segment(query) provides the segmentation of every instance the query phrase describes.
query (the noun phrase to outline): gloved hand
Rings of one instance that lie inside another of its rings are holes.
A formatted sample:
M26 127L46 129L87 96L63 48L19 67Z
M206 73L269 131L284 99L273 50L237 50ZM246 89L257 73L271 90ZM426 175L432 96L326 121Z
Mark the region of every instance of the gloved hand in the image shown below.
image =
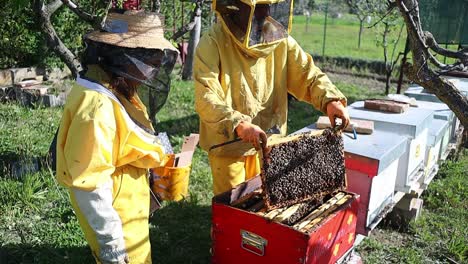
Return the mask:
M101 260L99 261L103 264L126 264L130 263L129 260L128 255L124 255L126 256L122 259L117 261L107 261Z
M100 243L101 245L99 259L102 264L128 264L129 262L129 258L126 252L125 247L125 243L123 237L121 237L105 243L104 244ZM103 241L98 241L101 242Z
M336 124L335 123L335 118L337 118L341 119L342 123L341 124L341 129L345 129L349 124L350 120L349 114L347 110L344 106L340 101L332 101L328 103L327 103L326 107L327 111L327 116L329 117L332 128L334 128Z
M240 139L241 138L243 142L247 142L252 143L256 150L259 150L266 144L267 140L267 136L265 132L258 126L251 123L250 122L242 121L235 129L235 130Z

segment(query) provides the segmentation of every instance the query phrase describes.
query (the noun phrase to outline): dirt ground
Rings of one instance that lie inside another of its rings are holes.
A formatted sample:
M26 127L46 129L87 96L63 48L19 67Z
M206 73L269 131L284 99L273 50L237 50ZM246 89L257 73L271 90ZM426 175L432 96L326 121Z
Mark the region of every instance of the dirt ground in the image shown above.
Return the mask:
M337 82L348 83L354 85L363 87L367 87L379 91L384 91L385 89L385 83L376 79L377 78L372 78L356 77L358 76L351 74L353 73L346 73L337 72L325 71L326 73L329 77L332 82Z

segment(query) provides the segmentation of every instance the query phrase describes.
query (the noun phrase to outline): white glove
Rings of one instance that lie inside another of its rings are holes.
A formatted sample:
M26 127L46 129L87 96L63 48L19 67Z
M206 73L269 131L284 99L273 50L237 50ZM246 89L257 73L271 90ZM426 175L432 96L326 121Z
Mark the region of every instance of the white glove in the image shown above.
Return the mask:
M117 239L112 241L110 241L103 245L99 245L101 246L99 258L102 264L125 264L129 263L129 259L125 249L125 243L122 237Z
M112 181L108 181L91 192L72 188L77 203L82 213L95 233L97 241L100 247L100 252L99 259L102 263L109 264L119 264L130 263L126 251L125 242L123 236L123 232L121 220L118 214L112 206Z

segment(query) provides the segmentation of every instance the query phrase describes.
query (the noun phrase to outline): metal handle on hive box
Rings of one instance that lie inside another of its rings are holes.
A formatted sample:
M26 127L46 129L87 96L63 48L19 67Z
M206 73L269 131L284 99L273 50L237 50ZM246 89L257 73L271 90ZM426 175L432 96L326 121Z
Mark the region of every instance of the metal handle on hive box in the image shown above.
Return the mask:
M268 243L268 241L262 237L253 233L244 230L240 230L242 240L241 241L241 248L242 248L247 251L259 256L264 256L265 254L265 247ZM256 248L258 252L255 250Z

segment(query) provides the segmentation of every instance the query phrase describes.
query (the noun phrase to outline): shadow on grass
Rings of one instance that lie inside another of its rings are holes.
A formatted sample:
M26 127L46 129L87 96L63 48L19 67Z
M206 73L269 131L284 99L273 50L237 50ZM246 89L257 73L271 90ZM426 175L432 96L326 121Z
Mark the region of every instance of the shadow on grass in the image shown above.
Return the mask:
M150 229L150 235L152 247L152 255L153 263L163 264L184 263L198 263L203 264L210 263L210 253L211 241L210 237L211 219L211 205L202 205L195 201L187 201L175 202L167 204L161 209L155 212L151 220L152 227Z
M158 122L156 126L155 126L157 131L162 131L166 132L170 135L177 136L183 136L188 134L186 133L198 133L199 129L199 117L196 113L182 118L174 119L167 120Z
M42 264L47 264L51 263L58 264L72 264L95 263L94 259L92 256L91 251L88 246L78 247L74 247L58 248L54 245L47 245L35 246L24 244L18 245L8 245L0 247L0 263L5 264L33 263Z

